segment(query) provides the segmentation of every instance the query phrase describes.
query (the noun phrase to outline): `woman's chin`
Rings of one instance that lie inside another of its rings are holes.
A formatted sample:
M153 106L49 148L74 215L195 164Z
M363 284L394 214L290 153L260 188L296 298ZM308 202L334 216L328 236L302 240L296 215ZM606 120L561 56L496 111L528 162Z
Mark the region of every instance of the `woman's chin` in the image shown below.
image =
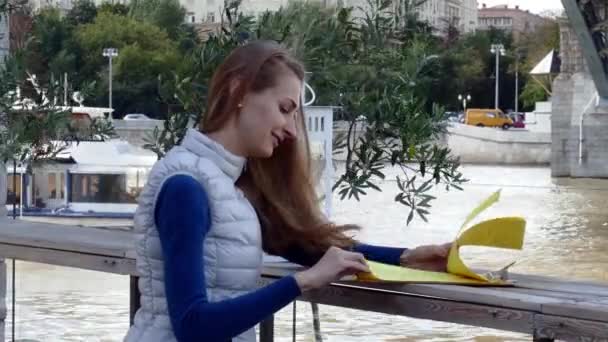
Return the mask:
M253 157L261 159L266 159L272 157L274 153L274 147L270 146L270 147L258 149Z

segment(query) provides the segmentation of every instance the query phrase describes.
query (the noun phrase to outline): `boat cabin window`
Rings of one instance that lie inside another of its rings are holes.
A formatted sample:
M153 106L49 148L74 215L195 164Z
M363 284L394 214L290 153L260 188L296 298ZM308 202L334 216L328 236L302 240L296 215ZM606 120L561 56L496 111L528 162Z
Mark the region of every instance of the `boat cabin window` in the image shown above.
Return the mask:
M48 197L50 199L56 199L57 197L57 189L56 174L54 173L49 173L48 176L48 188L49 192Z
M78 203L135 203L134 200L127 191L126 174L71 174L71 201Z

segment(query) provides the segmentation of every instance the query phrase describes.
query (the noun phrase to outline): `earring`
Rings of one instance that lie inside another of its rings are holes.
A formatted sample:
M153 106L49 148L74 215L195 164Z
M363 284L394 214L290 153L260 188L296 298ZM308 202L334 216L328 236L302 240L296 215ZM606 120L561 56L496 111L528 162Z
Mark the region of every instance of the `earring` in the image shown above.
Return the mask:
M243 108L243 107L242 103L240 103L236 106L239 108Z

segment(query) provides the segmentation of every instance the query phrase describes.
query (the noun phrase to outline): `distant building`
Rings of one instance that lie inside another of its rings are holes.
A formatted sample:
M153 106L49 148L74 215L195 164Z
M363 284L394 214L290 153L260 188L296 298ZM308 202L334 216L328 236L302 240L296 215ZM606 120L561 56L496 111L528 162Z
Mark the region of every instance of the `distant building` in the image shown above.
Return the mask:
M445 28L447 24L451 23L458 27L461 32L465 33L474 31L477 27L478 13L478 6L476 0L427 0L417 9L420 19L427 22L435 28L441 30Z
M441 31L449 23L455 24L461 32L470 32L476 30L478 17L478 7L477 0L428 0L416 9L419 14L421 20L427 21L430 25ZM225 0L178 0L186 10L185 23L201 26L198 24L211 25L220 23L225 5ZM242 0L240 10L247 15L257 15L266 11L275 11L288 4L290 0ZM34 11L51 6L58 8L65 13L73 7L73 0L30 0L30 5ZM355 17L359 12L356 8L368 6L366 0L322 0L321 4L328 6L349 6L355 8ZM98 5L108 0L92 0ZM114 0L121 3L128 3L128 0Z
M479 11L479 21L478 30L489 30L490 28L494 28L512 32L515 40L517 40L520 35L534 32L540 27L552 22L552 19L540 16L521 9L517 6L511 8L506 5L500 5L491 7L487 7L486 4L482 4L482 7Z
M62 12L65 13L70 10L73 6L73 0L29 0L29 4L33 12L35 12L43 8L50 7L54 7L58 9Z
M10 33L8 15L0 15L0 65L3 64L5 58L9 53L10 46L9 31Z
M16 51L25 47L32 24L31 16L26 13L18 12L14 12L10 14L0 14L0 64L2 64L4 60L11 52Z
M224 0L180 0L181 5L187 10L185 22L192 24L209 24L220 23L225 5ZM256 0L243 0L240 7L241 12L247 15L257 15L266 11L277 11L281 6L285 6L288 4L288 0L266 0L262 1Z
M478 14L478 6L476 0L428 0L416 9L419 14L420 19L426 21L432 26L439 30L443 29L448 22L454 23L463 32L470 32L475 30L477 26ZM224 0L180 0L181 4L187 9L186 22L194 24L201 23L211 24L212 23L220 23L222 11L224 4ZM243 0L241 6L242 12L248 15L257 15L266 11L275 11L288 4L289 0ZM362 14L356 9L360 7L365 8L368 3L364 0L325 0L320 3L327 6L347 6L355 8L354 15L356 16Z

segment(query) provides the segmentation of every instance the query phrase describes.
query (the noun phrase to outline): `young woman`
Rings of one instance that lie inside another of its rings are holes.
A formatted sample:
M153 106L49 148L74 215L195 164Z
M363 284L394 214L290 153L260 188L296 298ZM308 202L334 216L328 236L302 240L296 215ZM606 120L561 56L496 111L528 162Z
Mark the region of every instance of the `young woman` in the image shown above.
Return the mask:
M358 243L344 233L356 226L339 226L327 221L320 210L311 175L310 159L300 97L304 75L304 67L275 42L259 41L235 49L217 70L211 82L208 110L199 130L190 129L180 145L174 148L154 166L140 199L135 221L137 240L137 266L140 274L141 306L125 342L151 342L194 341L198 342L255 341L254 326L265 318L281 309L306 291L324 286L345 276L368 271L365 259L425 269L444 269L449 245L420 247L413 249L378 247ZM259 289L255 287L261 271L263 250L297 263L312 267Z

